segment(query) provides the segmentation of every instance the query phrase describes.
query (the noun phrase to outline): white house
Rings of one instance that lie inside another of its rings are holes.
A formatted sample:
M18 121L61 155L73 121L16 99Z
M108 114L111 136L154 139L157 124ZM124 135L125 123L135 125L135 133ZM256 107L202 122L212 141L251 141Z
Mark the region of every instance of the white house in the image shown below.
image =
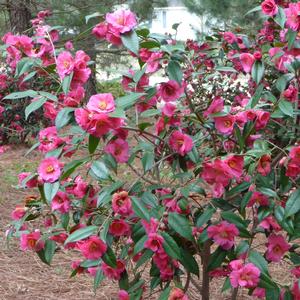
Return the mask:
M196 39L196 32L205 32L207 29L205 25L206 17L204 16L198 16L190 12L181 0L168 0L168 7L159 7L154 9L154 14L153 18L150 23L150 29L152 33L169 34L175 34L175 30L171 27L175 24L180 23L177 30L177 39L182 40L192 39Z

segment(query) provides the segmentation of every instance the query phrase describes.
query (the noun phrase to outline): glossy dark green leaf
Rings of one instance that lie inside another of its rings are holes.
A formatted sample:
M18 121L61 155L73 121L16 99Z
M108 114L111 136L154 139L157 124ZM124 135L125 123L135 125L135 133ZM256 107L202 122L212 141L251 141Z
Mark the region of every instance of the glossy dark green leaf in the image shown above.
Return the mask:
M193 238L191 226L186 216L175 213L171 212L173 213L169 213L168 219L168 223L171 228L180 235L185 238L189 240L193 240Z
M162 237L164 238L163 247L167 254L171 257L177 260L180 260L181 256L180 248L178 246L176 242L169 234L165 232L161 232Z
M139 49L139 39L137 33L133 30L128 33L122 34L121 37L122 42L125 47L132 52L137 55L138 55Z
M288 217L293 215L297 213L300 209L300 189L299 189L295 191L294 191L289 198L286 204L285 209L285 216Z

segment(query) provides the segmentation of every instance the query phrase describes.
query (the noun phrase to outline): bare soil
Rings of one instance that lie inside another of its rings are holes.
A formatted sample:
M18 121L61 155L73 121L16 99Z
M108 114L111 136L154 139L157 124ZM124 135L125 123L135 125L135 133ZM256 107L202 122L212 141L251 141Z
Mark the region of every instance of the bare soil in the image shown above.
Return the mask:
M23 147L18 147L0 155L0 174L1 178L0 183L0 300L11 300L15 299L30 300L49 300L54 299L58 300L81 299L87 300L91 299L110 300L118 299L118 288L117 283L110 281L104 281L98 289L96 295L93 291L93 279L87 275L79 275L74 278L70 278L71 271L70 266L71 261L76 259L76 253L60 251L56 254L51 267L47 266L41 262L35 253L27 252L22 252L17 241L11 241L8 247L5 238L5 232L10 221L10 215L16 204L21 203L28 192L16 189L17 179L17 174L23 171L33 170L38 164L40 157L37 152L33 152L27 157L24 156L28 149ZM289 273L287 263L282 262L270 267L275 278L289 285L291 281ZM220 280L213 280L211 288L211 300L224 299L230 299L230 295L221 295L220 290L225 279ZM189 300L195 300L202 299L198 292L193 286L189 292ZM240 290L238 299L253 299L248 296L246 291ZM154 300L157 299L156 295L148 299ZM257 244L262 244L265 242L261 239Z

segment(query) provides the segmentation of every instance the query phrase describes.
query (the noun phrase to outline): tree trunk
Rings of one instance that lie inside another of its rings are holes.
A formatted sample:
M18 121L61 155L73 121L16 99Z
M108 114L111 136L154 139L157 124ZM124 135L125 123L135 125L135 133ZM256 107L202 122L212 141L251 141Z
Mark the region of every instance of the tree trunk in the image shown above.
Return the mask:
M91 61L94 61L94 64L90 66L91 70L91 74L89 79L87 83L86 84L86 99L91 98L89 97L97 93L97 88L96 69L96 60L97 54L95 50L95 42L93 38L87 38L85 46L86 52L90 57Z
M32 18L31 12L30 10L31 0L6 0L6 4L9 17L10 26L10 30L15 33L19 33L20 34L31 27L31 25L30 21Z

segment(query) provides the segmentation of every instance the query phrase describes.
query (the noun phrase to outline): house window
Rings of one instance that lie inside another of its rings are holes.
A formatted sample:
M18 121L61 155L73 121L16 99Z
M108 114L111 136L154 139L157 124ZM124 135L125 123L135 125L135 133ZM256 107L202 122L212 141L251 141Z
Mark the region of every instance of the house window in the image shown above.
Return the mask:
M163 28L166 28L167 26L167 15L165 10L163 10L162 13L162 18Z

